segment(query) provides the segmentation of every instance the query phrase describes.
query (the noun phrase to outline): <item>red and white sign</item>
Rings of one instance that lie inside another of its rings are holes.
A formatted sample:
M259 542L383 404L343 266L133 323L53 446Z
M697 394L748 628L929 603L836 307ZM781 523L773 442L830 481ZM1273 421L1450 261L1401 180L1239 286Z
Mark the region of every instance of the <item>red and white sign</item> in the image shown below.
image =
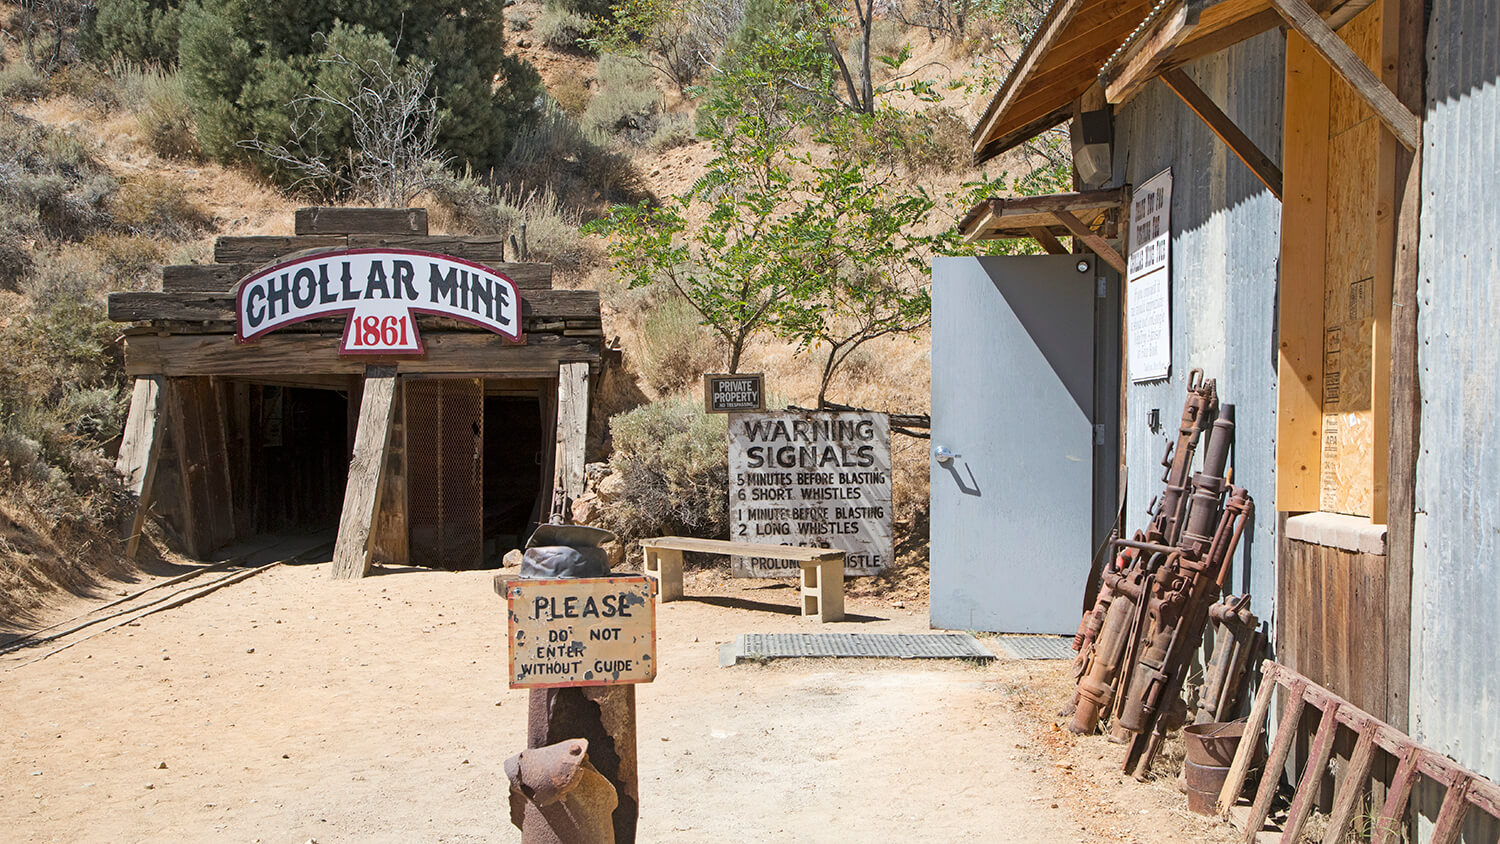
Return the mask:
M417 313L434 314L469 322L518 342L521 338L521 301L514 281L482 265L452 257L417 251L381 249L352 249L316 254L258 271L240 282L236 294L237 342L248 343L274 330L309 320L348 314L340 354L423 354L425 350L414 319Z

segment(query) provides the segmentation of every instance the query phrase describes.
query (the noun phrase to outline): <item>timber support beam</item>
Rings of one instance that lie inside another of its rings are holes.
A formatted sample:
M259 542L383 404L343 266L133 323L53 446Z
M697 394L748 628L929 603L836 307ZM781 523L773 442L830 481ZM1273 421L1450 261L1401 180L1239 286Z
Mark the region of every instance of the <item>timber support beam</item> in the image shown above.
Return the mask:
M1212 100L1182 69L1171 69L1161 74L1160 78L1207 126L1254 174L1279 201L1283 197L1283 175L1281 170Z
M1306 39L1311 46L1350 86L1406 149L1415 151L1420 143L1422 120L1400 100L1319 15L1303 0L1271 0L1273 5L1290 27Z
M371 539L386 474L385 470L398 380L395 365L373 365L366 368L354 446L333 558L332 575L333 579L359 579L369 574L371 558Z
M1075 238L1091 249L1104 261L1121 273L1127 273L1127 261L1107 240L1090 230L1088 226L1070 211L1058 210L1052 213L1061 224L1069 230Z

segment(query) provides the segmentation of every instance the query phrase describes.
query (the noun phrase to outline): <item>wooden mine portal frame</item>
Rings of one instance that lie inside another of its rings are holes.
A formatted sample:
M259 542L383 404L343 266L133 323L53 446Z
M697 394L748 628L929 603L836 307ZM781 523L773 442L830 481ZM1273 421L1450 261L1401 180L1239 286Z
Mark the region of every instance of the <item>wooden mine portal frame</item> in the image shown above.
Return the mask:
M109 296L109 318L131 324L124 332L126 373L136 381L117 466L138 503L126 550L134 554L148 509L157 515L171 541L196 558L257 533L338 522L333 575L342 578L363 577L374 562L469 569L523 541L531 526L548 518L557 490L571 500L581 494L591 375L598 375L603 343L598 292L552 289L551 265L505 262L504 238L429 236L425 209L303 208L295 214L295 236L219 237L213 264L164 267L162 292L116 292ZM420 354L342 354L345 317L307 319L248 342L236 341L238 288L264 268L315 255L337 255L349 250L406 250L459 259L513 283L520 298L519 342L457 318L412 312L424 346Z

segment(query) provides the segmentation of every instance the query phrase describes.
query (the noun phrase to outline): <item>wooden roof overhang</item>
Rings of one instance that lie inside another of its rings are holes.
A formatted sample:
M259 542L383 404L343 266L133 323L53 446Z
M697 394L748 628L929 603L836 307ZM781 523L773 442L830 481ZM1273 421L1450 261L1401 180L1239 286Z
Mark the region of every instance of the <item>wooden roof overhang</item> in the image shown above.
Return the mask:
M989 199L976 204L960 222L959 228L966 242L1016 238L1034 238L1051 254L1067 254L1058 237L1069 236L1077 238L1117 269L1124 272L1124 260L1108 241L1117 238L1129 195L1128 187L1076 193Z
M126 374L136 377L216 375L285 381L362 374L368 365L395 364L402 374L487 376L510 378L557 378L560 364L587 362L595 370L602 359L603 334L598 291L553 289L551 264L506 262L506 244L501 237L428 236L425 211L416 217L411 209L299 209L295 236L219 237L215 244L215 264L164 266L161 292L115 292L108 296L108 316L113 321L132 323L124 333ZM235 303L238 283L264 266L291 258L350 249L408 249L451 256L482 264L513 280L521 295L522 342L517 343L464 321L430 314L414 314L426 350L422 355L339 355L345 318L319 318L291 325L248 343L236 342Z
M1359 61L1333 30L1367 7L1373 0L1315 0L1312 6L1302 0L1056 0L970 135L975 163L982 163L1065 121L1071 116L1074 101L1097 82L1111 105L1125 103L1159 75L1279 197L1279 174L1263 166L1269 161L1182 72L1173 72L1187 63L1284 24L1298 31L1352 84L1403 144L1413 149L1418 120Z

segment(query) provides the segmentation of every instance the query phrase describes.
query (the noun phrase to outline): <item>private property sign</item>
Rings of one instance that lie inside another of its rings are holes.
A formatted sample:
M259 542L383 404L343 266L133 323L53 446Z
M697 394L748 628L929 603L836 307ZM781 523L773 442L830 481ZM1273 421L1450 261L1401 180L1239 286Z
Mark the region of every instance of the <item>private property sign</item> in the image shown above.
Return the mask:
M641 575L597 578L509 580L505 590L508 607L510 689L610 685L652 682L656 673L655 608L653 581Z
M236 340L245 344L277 329L308 320L348 314L339 353L344 354L406 355L426 352L413 317L418 313L433 314L469 322L515 341L521 341L521 301L516 285L509 278L481 265L448 256L410 250L352 249L315 254L261 270L239 282L236 294Z
M729 425L729 446L731 539L741 541L832 548L845 551L847 576L876 574L889 565L893 558L891 458L889 417L885 414L852 412L828 413L773 412L734 414ZM798 575L800 563L780 559L734 557L731 562L737 576L785 577Z
M764 376L760 373L752 374L708 374L704 376L705 390L705 405L707 413L725 413L764 410Z

